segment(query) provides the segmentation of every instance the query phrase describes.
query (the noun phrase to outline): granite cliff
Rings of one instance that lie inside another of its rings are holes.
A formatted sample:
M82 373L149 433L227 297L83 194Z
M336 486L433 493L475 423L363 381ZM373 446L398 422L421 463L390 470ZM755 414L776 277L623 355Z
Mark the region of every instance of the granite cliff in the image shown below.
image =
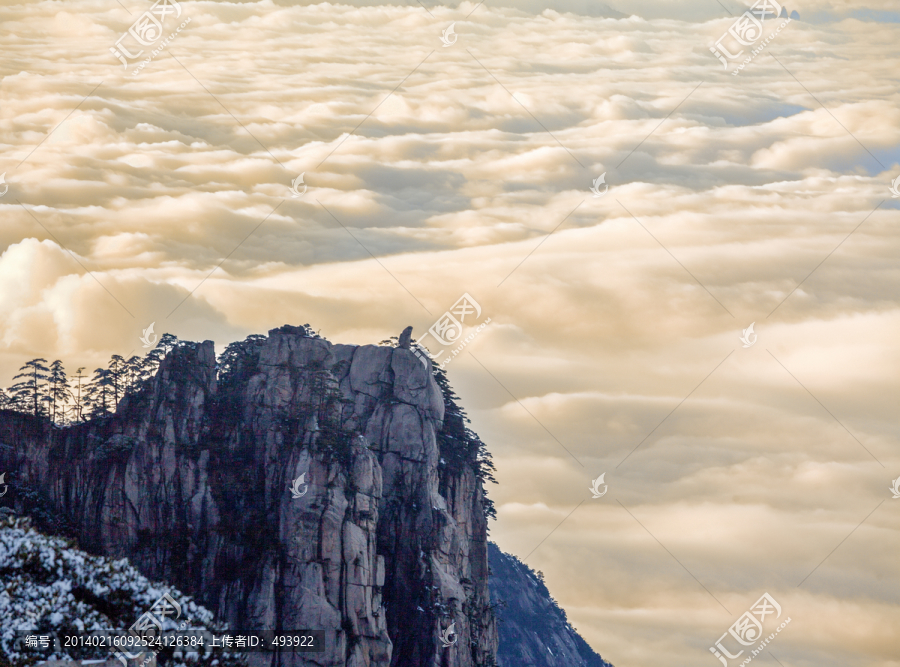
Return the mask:
M283 654L276 663L285 667L486 667L495 664L498 639L489 593L486 523L490 508L482 486L484 475L477 437L472 439L441 375L404 347L339 345L311 335L305 327L285 326L232 347L217 366L212 342L181 343L167 354L157 373L119 403L115 415L60 429L43 418L7 411L0 412L0 465L10 489L0 503L30 516L47 532L72 537L87 552L128 559L144 576L170 583L196 599L235 631L325 629L327 652Z

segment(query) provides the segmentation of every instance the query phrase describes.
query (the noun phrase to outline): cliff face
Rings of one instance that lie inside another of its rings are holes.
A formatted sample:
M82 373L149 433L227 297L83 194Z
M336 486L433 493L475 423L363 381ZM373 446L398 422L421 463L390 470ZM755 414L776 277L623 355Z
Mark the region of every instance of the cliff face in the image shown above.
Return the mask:
M486 525L482 485L471 454L466 465L445 466L437 437L444 422L445 400L431 373L408 348L338 345L307 336L304 329L285 326L231 358L229 370L218 379L212 341L173 348L142 392L122 400L115 416L64 429L20 413L0 412L0 471L8 472L9 494L0 503L31 513L46 530L73 535L85 549L115 558L126 557L146 576L167 581L194 596L234 630L326 629L326 654L285 654L277 664L286 666L401 667L479 667L495 664L497 637L488 594ZM444 648L442 634L453 644Z
M494 544L490 543L489 552L491 596L495 603L504 602L498 614L500 645L497 664L501 667L605 667L613 667L595 653L569 623L565 613L552 598L543 582L534 571L516 558L503 552Z

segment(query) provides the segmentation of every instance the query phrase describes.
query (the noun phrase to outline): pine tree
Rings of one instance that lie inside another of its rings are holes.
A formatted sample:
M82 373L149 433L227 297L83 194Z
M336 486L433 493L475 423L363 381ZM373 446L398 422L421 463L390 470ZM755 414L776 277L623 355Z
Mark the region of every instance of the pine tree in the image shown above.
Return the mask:
M124 358L120 355L112 355L108 367L108 376L113 395L113 412L124 394L126 383L127 371Z
M493 474L496 470L490 453L486 445L475 432L466 426L470 421L465 410L455 401L459 398L453 391L449 384L445 370L439 367L434 367L433 376L443 395L445 411L444 426L437 436L441 459L451 470L458 469L465 465L471 466L477 477L485 482L498 483ZM483 509L486 517L496 519L496 511L493 501L488 497L486 488L483 497Z
M156 372L162 359L165 355L163 349L158 346L149 351L144 359L144 366L150 376L155 375Z
M160 338L159 342L157 347L163 348L164 354L168 354L168 352L176 346L178 342L178 338L173 335L168 333L164 333Z
M10 389L23 404L36 416L43 414L45 409L42 404L49 398L46 392L49 369L45 366L46 360L38 357L27 362L18 370L22 371L12 379L24 378L21 382L14 384Z
M169 333L165 333L160 336L160 339L157 344L145 357L145 367L149 375L154 375L158 369L160 363L170 350L175 347L178 341L177 337Z
M140 384L148 374L145 368L145 362L144 358L134 355L124 362L125 375L126 379L126 392L132 393L137 391Z
M87 386L85 394L84 402L89 409L91 418L106 416L112 413L115 409L114 396L114 392L109 370L101 368L97 368L94 372L94 376L91 381Z
M49 388L49 403L51 419L55 422L64 421L65 409L66 404L72 399L72 394L68 384L68 380L61 360L56 360L50 364L50 371L48 380Z
M243 364L257 357L262 343L268 338L264 335L252 334L243 341L236 341L229 344L217 360L217 369L220 382L233 376Z
M82 392L82 378L87 377L82 374L84 367L79 367L74 378L77 379L77 393L73 391L74 404L72 408L73 416L73 421L78 422L84 421L83 409L84 403Z
M17 394L13 387L9 387L5 392L6 398L5 409L20 412L27 412L30 410L28 405L22 396Z

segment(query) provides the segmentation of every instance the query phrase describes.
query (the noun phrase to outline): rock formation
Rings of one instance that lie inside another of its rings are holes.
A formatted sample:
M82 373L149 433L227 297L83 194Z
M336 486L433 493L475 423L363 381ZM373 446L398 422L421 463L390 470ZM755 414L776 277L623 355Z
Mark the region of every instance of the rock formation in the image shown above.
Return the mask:
M410 348L413 326L407 326L401 333L398 342L398 348L408 349Z
M486 667L494 664L498 641L488 593L486 519L489 504L483 492L477 449L464 439L459 414L452 413L454 437L448 437L444 411L454 406L431 372L408 348L330 344L302 327L285 326L228 348L217 366L212 342L178 344L137 394L126 395L113 416L61 429L44 419L6 411L0 412L0 472L5 472L9 491L0 503L32 516L44 530L74 537L83 549L115 558L127 557L145 576L167 582L192 595L234 631L325 629L326 653L283 653L274 664L288 667Z

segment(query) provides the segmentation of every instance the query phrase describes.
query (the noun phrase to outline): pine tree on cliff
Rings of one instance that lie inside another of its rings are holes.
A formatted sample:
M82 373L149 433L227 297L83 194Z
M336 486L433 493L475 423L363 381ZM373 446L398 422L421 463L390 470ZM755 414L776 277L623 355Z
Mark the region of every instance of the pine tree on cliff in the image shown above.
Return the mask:
M446 466L451 470L457 470L466 465L471 466L478 478L485 482L497 483L493 474L496 470L487 446L473 430L467 427L470 422L465 410L456 402L459 398L452 389L447 378L446 371L438 366L433 366L433 376L442 392L444 400L445 416L443 428L437 435L441 458L441 464ZM496 519L496 511L493 501L488 497L486 488L483 497L484 512L486 517Z
M87 376L81 375L85 367L79 367L76 372L76 375L72 377L76 382L77 390L72 392L73 399L72 414L72 420L77 423L85 420L83 412L84 404L84 398L82 394L82 379Z
M219 379L223 384L235 381L238 375L239 370L246 365L255 366L255 361L258 357L262 344L267 340L267 336L256 334L252 334L243 341L236 341L229 344L217 360L217 367Z
M22 378L21 382L14 384L10 389L21 403L36 416L45 413L44 403L48 397L46 391L48 386L47 381L49 377L49 368L45 365L47 361L41 357L27 362L19 369L20 373L13 378L14 380Z
M162 348L164 355L166 354L177 345L178 341L177 336L168 333L164 333L160 338L157 347Z
M160 363L169 351L177 345L178 341L177 337L168 333L163 333L157 344L146 356L144 360L144 368L148 371L148 375L154 375Z
M146 368L149 375L154 375L159 366L160 363L165 354L162 348L158 345L151 350L150 350L144 358L144 367Z
M68 385L68 379L61 360L56 360L50 364L49 376L48 380L49 390L48 394L50 415L53 422L57 423L64 421L65 407L73 398L72 393Z
M94 372L94 376L91 381L87 386L84 399L85 407L89 408L91 418L100 417L108 415L115 411L114 392L109 370L101 368L97 368Z
M124 364L126 383L126 392L132 392L136 391L141 381L149 377L149 371L146 367L144 358L135 355L126 360Z
M18 395L11 386L5 391L5 399L0 398L0 401L3 401L3 408L9 410L20 412L30 412L30 407L22 396Z
M109 383L112 389L113 401L113 409L117 406L124 393L127 382L127 370L125 364L125 360L121 355L115 354L111 358L107 368Z

